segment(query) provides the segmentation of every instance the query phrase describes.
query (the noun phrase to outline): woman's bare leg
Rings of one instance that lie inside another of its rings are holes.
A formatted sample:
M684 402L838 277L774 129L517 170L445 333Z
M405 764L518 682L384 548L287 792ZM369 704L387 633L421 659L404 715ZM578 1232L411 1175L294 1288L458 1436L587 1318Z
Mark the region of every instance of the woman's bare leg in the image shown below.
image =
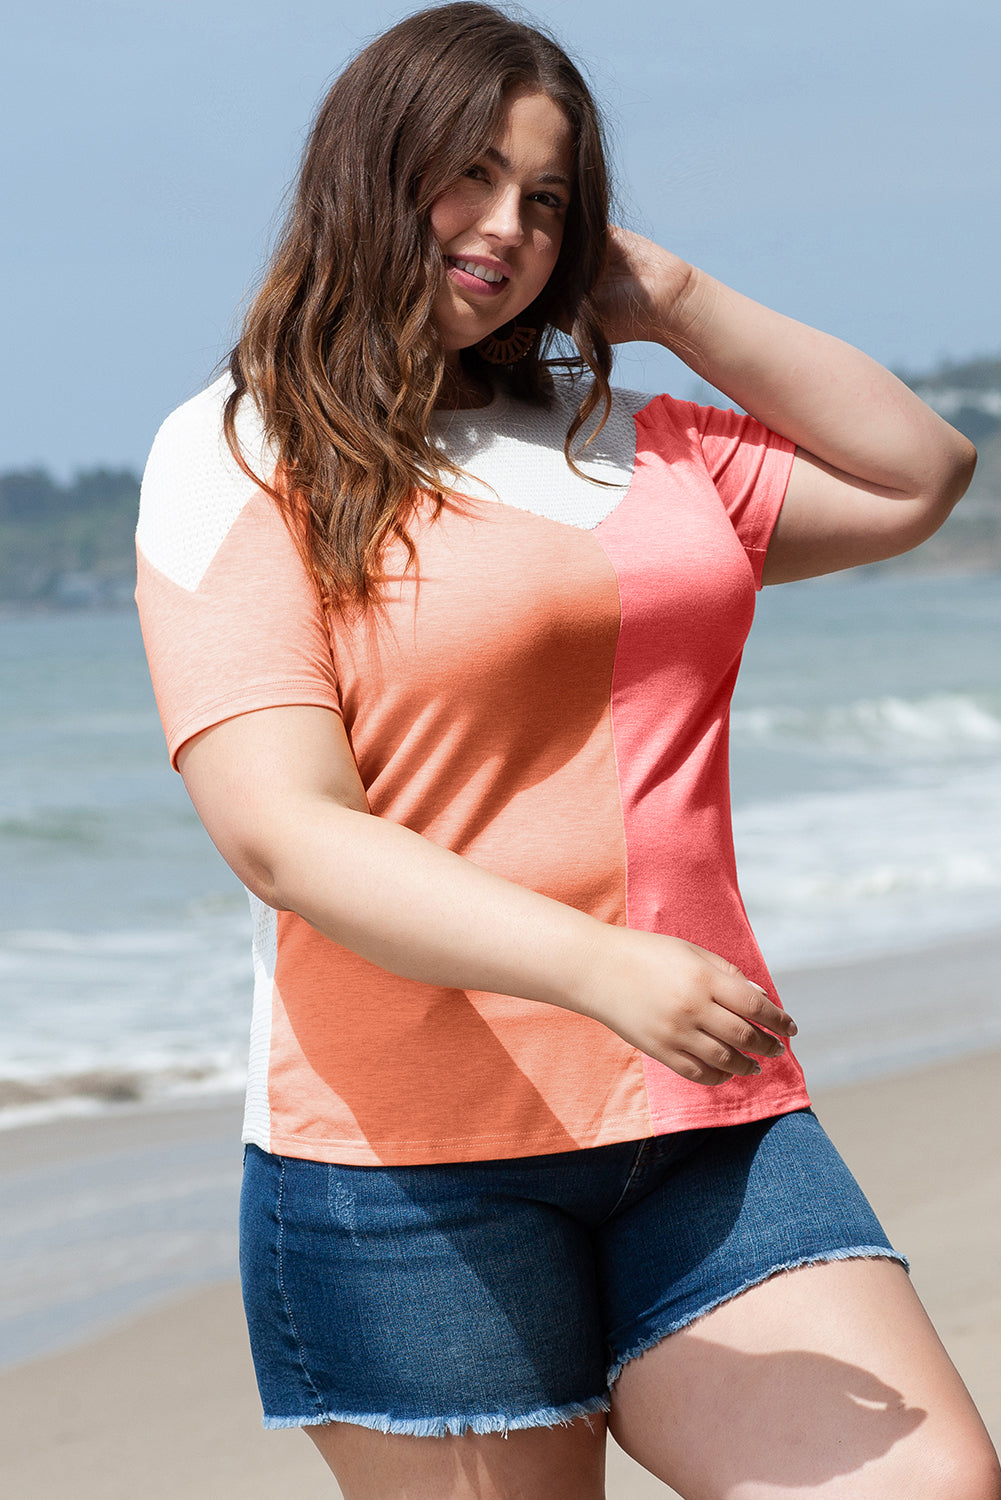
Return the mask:
M614 1388L610 1429L627 1452L689 1500L1001 1500L1001 1474L990 1440L967 1392L938 1339L902 1267L892 1261L858 1259L816 1265L780 1274L724 1305L627 1365Z
M602 1414L561 1427L521 1430L502 1435L426 1438L386 1435L352 1424L336 1423L305 1428L334 1474L346 1500L604 1500L605 1418Z

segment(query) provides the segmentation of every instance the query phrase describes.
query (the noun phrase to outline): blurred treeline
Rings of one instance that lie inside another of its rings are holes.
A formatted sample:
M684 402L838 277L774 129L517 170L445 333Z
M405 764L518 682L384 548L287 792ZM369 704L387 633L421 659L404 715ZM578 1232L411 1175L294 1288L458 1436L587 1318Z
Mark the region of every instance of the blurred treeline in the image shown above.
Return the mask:
M134 539L140 481L132 470L99 468L78 473L69 484L59 484L42 468L0 474L0 602L60 606L123 604L131 598L135 580Z
M131 469L98 468L78 473L69 483L60 484L42 467L0 474L0 604L39 607L95 607L130 603L135 579L133 536L138 506L139 478ZM902 378L978 446L981 461L969 495L938 534L915 553L876 566L879 571L935 569L1001 570L1001 358L986 358L945 365L924 375L906 374Z

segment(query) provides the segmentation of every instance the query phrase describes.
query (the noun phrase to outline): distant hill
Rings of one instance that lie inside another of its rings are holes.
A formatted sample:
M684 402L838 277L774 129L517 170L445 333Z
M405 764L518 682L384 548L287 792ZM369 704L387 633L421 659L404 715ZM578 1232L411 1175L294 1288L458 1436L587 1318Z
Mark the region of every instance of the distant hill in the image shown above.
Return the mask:
M0 474L0 603L69 607L125 604L130 600L135 587L134 537L139 495L139 477L130 470L94 469L78 473L70 484L59 484L42 468Z
M920 374L898 371L898 376L914 389L922 392L947 391L963 391L979 399L984 393L994 392L995 409L1000 403L997 392L1001 391L1001 357L990 357L982 356L961 362L945 361L935 370L929 373Z
M66 608L120 606L131 602L135 581L133 536L138 507L139 477L129 469L98 468L78 473L69 484L59 484L42 468L0 473L0 604L19 607ZM1001 570L1001 358L981 358L959 363L948 362L927 373L897 372L916 392L977 445L981 459L969 494L940 532L915 553L873 566L873 571Z

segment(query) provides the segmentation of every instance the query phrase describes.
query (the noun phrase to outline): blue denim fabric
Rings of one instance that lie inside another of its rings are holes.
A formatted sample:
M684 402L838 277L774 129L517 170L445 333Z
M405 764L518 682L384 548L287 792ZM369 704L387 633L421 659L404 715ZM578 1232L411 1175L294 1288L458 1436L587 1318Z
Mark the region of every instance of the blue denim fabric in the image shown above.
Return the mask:
M248 1146L241 1211L241 1264L246 1308L266 1427L283 1427L343 1420L388 1432L429 1436L547 1426L608 1408L610 1385L626 1362L706 1311L782 1269L841 1257L878 1256L897 1258L865 1198L810 1110L747 1125L696 1131L593 1149L510 1160L413 1167L354 1167L273 1156Z

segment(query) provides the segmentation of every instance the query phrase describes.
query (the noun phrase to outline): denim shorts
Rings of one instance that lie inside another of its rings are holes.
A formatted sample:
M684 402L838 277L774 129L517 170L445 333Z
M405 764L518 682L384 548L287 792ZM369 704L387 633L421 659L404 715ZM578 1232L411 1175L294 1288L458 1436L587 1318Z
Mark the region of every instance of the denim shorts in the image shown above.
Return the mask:
M782 1270L826 1260L876 1256L898 1259L861 1191L810 1110L743 1125L690 1131L628 1143L518 1159L397 1168L334 1165L272 1155L248 1146L241 1209L241 1270L251 1341L267 1428L344 1421L391 1433L432 1436L550 1426L609 1408L609 1388L626 1362L721 1303Z

